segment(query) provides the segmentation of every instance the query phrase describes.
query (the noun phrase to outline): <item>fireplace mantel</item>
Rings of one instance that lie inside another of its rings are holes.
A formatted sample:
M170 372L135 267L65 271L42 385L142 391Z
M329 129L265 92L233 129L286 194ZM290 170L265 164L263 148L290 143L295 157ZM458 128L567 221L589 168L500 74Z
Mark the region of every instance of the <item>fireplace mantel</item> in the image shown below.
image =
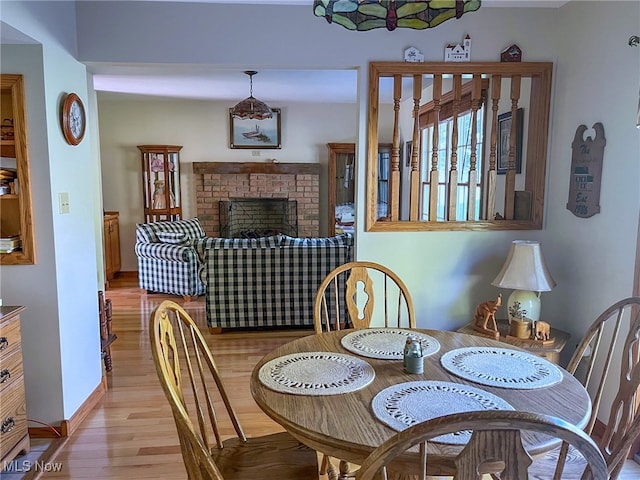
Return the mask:
M216 237L221 235L221 220L220 209L221 203L232 199L279 198L296 202L298 233L300 237L319 237L319 197L321 165L317 163L234 162L193 162L194 184L196 195L196 213L207 235Z
M320 163L288 163L244 162L193 162L193 172L196 174L248 174L252 173L261 174L273 174L320 175Z

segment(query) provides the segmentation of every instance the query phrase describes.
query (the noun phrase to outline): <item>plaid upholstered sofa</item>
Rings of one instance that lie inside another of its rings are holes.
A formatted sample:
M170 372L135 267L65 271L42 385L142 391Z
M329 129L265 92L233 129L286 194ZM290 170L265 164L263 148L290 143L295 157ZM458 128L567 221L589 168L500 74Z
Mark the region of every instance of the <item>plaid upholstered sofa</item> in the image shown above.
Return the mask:
M268 327L313 327L313 304L318 287L327 274L340 265L352 260L353 236L349 234L342 234L334 237L324 238L294 238L282 235L257 239L224 239L208 238L198 242L197 248L204 258L203 280L206 284L206 314L208 326L213 329Z
M202 265L195 247L198 242L204 239L205 233L198 219L194 218L185 220L138 224L136 228L136 239L135 250L138 260L138 275L140 288L155 292L179 295L186 297L198 296L205 293L205 284L200 280L199 271Z

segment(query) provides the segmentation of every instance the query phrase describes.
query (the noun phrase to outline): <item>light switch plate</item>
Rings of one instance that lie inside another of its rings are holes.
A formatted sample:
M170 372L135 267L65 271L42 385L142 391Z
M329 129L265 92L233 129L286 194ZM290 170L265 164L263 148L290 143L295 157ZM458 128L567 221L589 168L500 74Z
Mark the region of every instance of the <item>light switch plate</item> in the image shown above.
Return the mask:
M62 192L58 194L59 206L59 213L62 214L66 214L70 213L69 193L67 192Z

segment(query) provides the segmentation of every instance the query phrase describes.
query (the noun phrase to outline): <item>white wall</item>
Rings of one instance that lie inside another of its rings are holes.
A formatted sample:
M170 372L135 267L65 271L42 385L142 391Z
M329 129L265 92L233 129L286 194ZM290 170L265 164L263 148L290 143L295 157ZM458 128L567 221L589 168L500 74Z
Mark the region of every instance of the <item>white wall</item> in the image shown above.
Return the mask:
M195 191L192 162L260 162L275 158L281 162L322 163L321 184L321 197L320 222L321 232L327 232L327 166L328 156L326 144L330 142L356 142L356 106L351 104L298 103L272 106L281 108L282 148L256 150L261 156L252 156L253 150L229 148L228 104L204 101L171 99L142 99L125 95L98 93L104 209L119 211L122 271L137 271L137 259L134 252L135 224L143 222L143 208L140 152L135 146L145 144L181 145L181 188L183 199L183 218L196 217Z
M23 73L26 84L27 122L36 248L36 265L2 267L1 285L4 303L26 305L22 319L27 409L29 418L49 423L57 423L72 416L101 381L100 348L97 297L99 275L96 264L97 250L101 248L96 223L101 221L100 209L94 191L99 188L99 163L92 146L96 141L89 128L81 145L73 147L64 142L59 123L60 107L67 92L76 92L89 105L85 66L75 61L75 11L71 2L2 2L2 20L35 40L39 45L2 46L2 73ZM71 213L59 215L57 198L60 191L69 193ZM88 106L88 119L92 122L93 111Z
M542 297L545 311L554 313L554 322L571 333L574 342L585 332L588 325L609 305L632 294L640 201L640 130L636 128L640 74L640 50L627 44L630 35L637 35L640 25L640 2L571 2L559 11L558 19L565 28L556 35L560 59L556 69L556 85L552 129L546 228L541 236L546 259L559 286ZM586 219L574 216L565 206L568 200L570 170L572 153L571 144L578 126L584 124L590 129L585 135L595 136L592 125L602 121L606 138L600 198L601 213ZM619 371L616 364L607 375L611 381L605 390L601 412L607 412L617 387Z

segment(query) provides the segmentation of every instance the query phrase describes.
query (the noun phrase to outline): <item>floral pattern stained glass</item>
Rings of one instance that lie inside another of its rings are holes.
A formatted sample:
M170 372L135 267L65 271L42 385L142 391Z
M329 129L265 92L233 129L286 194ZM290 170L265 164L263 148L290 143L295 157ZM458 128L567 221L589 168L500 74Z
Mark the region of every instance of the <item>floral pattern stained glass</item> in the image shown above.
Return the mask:
M315 0L313 6L314 14L319 17L323 17L330 23L337 23L348 29L363 31L379 28L385 28L390 31L400 28L425 29L434 27L449 19L461 17L464 13L479 10L481 0Z

